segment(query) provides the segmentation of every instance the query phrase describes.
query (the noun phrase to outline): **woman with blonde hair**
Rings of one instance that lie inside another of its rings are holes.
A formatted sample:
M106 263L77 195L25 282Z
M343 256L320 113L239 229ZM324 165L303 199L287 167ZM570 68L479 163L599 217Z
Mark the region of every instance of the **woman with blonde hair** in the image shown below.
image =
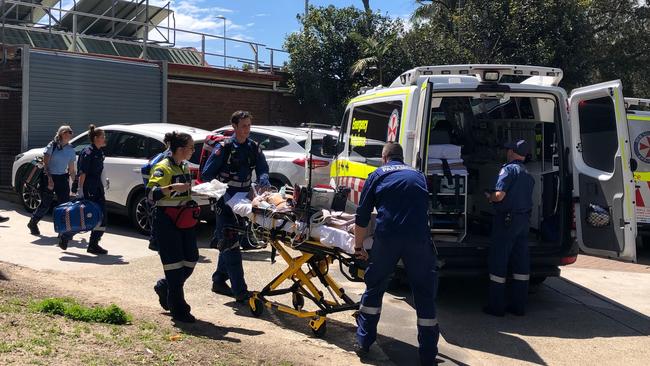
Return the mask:
M75 163L76 157L75 150L69 143L73 135L73 131L69 125L62 125L59 128L52 141L43 150L44 156L43 160L44 170L40 184L41 201L39 205L32 215L31 219L27 225L32 235L41 235L37 224L48 211L52 203L55 193L59 204L70 201L70 184L75 176ZM59 235L59 247L66 243L72 237L66 234Z

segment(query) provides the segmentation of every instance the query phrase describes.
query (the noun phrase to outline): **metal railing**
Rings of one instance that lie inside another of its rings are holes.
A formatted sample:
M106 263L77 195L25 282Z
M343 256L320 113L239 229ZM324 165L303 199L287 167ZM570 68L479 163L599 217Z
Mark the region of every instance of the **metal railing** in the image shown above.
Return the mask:
M253 72L274 72L278 67L274 62L274 52L287 52L281 49L266 47L265 44L212 34L181 29L175 27L175 20L174 13L168 3L157 10L155 14L149 14L149 0L130 0L138 9L135 18L144 14L144 21L114 17L116 2L108 9L101 14L94 14L76 10L76 4L70 9L63 9L60 1L58 7L47 6L16 0L0 0L1 21L0 38L0 44L6 44L5 29L12 29L30 31L49 34L51 48L53 35L61 35L71 37L68 51L79 52L83 39L106 41L119 44L134 45L143 48L138 58L145 59L151 59L149 49L155 48L168 50L174 49L192 52L198 56L202 65L206 66L219 67L216 63L208 62L214 59L224 59L224 68L242 69L245 64L253 65ZM219 40L223 42L225 52L226 42L247 45L251 52L245 56L218 52L218 47L210 46L211 40ZM86 34L90 28L102 20L111 22L111 35L98 35ZM41 19L24 20L18 19L18 10L22 7L32 8L32 12L39 9L46 15ZM142 37L118 37L119 33L128 26L136 26L138 34L142 29ZM163 10L168 10L167 25L155 24L150 19ZM72 30L65 29L60 23L65 16L72 17ZM183 42L191 47L178 48L177 38L186 37L191 40ZM94 20L82 30L77 29L80 21L89 18ZM261 49L268 51L268 62L262 59L260 53ZM16 19L7 19L7 15L14 11L16 15ZM228 66L226 60L233 62L239 66ZM149 32L160 38L150 38ZM6 4L10 6L5 10Z

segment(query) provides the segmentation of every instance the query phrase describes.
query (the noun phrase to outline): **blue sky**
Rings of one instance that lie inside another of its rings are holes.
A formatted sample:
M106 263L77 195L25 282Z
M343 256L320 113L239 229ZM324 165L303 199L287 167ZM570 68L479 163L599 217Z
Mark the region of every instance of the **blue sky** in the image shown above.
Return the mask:
M296 14L304 12L304 0L172 0L171 5L175 12L176 28L219 35L223 35L223 20L216 17L222 16L226 17L226 36L239 39L261 43L273 48L281 48L286 35L300 30L300 26L296 18ZM396 17L408 18L416 6L415 0L371 0L370 4L374 9ZM252 58L253 54L249 45L228 41L226 45L227 53L244 58ZM331 4L337 7L343 7L352 5L359 8L363 7L362 0L310 0L310 5L317 6L326 6ZM200 37L189 34L177 34L177 45L184 46L200 47ZM208 52L221 54L223 49L223 41L215 39L206 41ZM262 48L260 52L260 59L269 62L269 51ZM276 64L286 60L286 54L275 53L274 58ZM207 60L211 63L219 65L223 64L223 59L214 57ZM150 0L151 3L166 3L167 1ZM228 64L234 64L236 60L229 60Z

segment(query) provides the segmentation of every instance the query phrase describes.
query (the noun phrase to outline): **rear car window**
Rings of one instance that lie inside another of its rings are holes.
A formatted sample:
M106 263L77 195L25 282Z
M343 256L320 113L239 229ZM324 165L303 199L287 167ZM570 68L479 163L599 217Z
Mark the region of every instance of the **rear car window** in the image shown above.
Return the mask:
M327 157L323 155L322 154L321 150L322 144L322 139L318 139L314 138L312 141L311 153L315 156L322 157ZM297 143L304 149L306 144L306 140L302 140Z

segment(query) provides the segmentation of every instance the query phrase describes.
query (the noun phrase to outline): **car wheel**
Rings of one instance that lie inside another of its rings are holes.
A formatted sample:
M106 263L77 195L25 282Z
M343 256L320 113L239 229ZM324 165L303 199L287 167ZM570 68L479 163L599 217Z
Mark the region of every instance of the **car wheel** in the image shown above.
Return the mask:
M25 209L30 213L36 210L36 208L41 204L40 182L35 185L26 183L22 183L21 194L21 201Z
M134 227L141 233L146 235L150 233L151 227L151 222L149 218L153 213L153 207L149 207L144 191L139 193L135 194L130 205L130 209L129 216L131 220Z

